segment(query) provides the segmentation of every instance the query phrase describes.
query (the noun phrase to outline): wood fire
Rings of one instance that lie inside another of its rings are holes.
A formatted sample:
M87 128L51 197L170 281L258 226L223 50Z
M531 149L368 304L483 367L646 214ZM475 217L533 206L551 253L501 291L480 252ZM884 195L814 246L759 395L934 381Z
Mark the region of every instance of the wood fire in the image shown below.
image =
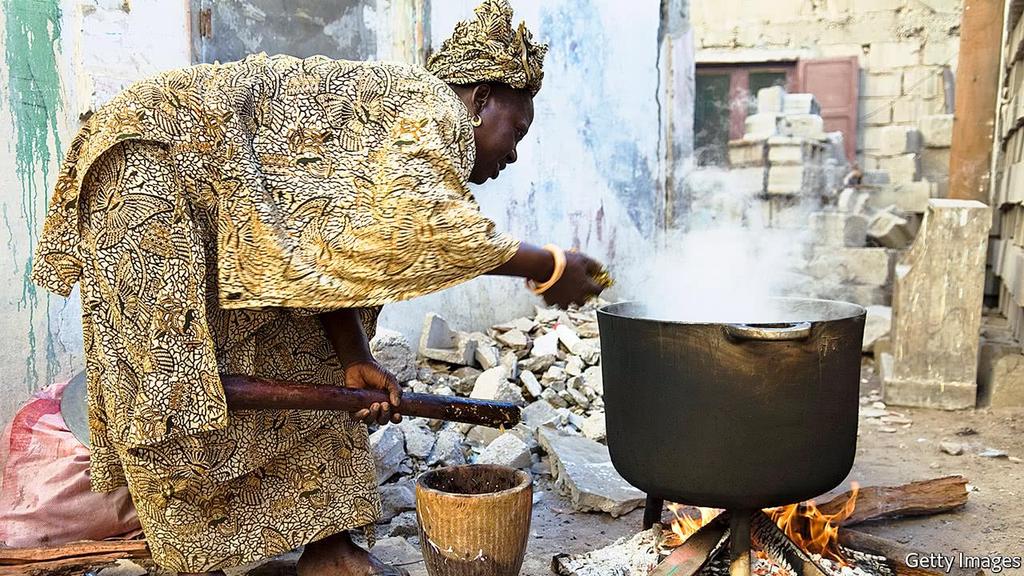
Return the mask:
M854 512L859 491L859 484L852 482L850 496L838 511L830 514L822 512L813 500L800 504L794 504L764 510L768 515L791 540L807 553L845 564L838 542L839 525ZM723 512L717 508L686 507L671 503L669 507L674 517L671 526L671 534L664 538L663 545L670 548L679 546L700 529Z

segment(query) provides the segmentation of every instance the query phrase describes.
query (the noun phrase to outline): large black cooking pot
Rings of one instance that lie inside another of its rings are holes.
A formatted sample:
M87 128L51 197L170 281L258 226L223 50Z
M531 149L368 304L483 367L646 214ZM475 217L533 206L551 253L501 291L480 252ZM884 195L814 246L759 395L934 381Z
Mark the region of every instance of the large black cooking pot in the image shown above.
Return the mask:
M626 302L607 306L598 311L600 329L608 443L614 467L626 480L652 496L686 504L720 508L753 509L793 503L817 496L837 486L851 470L856 448L861 349L866 310L849 303L806 299L773 299L777 311L763 324L708 323L653 317L642 304Z

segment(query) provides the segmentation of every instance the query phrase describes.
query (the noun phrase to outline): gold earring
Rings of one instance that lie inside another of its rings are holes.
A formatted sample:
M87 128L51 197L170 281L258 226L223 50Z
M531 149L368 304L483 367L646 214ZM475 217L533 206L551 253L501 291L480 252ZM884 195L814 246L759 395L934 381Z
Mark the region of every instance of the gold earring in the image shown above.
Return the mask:
M477 114L472 118L471 122L474 127L479 127L482 123L482 118Z

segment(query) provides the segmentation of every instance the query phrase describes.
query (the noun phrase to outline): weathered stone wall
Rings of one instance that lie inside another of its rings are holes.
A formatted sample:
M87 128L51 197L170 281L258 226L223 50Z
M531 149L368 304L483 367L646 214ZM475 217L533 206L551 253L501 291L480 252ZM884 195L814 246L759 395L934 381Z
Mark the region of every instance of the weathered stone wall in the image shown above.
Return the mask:
M697 41L697 62L753 62L848 56L858 56L861 68L858 150L865 160L865 169L876 169L875 160L882 146L882 127L892 125L917 126L924 117L953 111L951 88L958 56L961 0L782 0L771 2L747 0L693 0L692 21Z

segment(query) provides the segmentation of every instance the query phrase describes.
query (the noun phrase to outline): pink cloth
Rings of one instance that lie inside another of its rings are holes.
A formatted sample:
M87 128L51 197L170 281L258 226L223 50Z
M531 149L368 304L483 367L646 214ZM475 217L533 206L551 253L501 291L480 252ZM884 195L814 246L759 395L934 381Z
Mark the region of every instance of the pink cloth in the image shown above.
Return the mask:
M60 400L67 383L59 383L37 392L29 402L19 410L0 438L0 546L17 547L37 547L61 544L78 540L97 540L135 537L142 531L126 486L109 493L91 492L88 472L90 452L68 429L60 413Z

